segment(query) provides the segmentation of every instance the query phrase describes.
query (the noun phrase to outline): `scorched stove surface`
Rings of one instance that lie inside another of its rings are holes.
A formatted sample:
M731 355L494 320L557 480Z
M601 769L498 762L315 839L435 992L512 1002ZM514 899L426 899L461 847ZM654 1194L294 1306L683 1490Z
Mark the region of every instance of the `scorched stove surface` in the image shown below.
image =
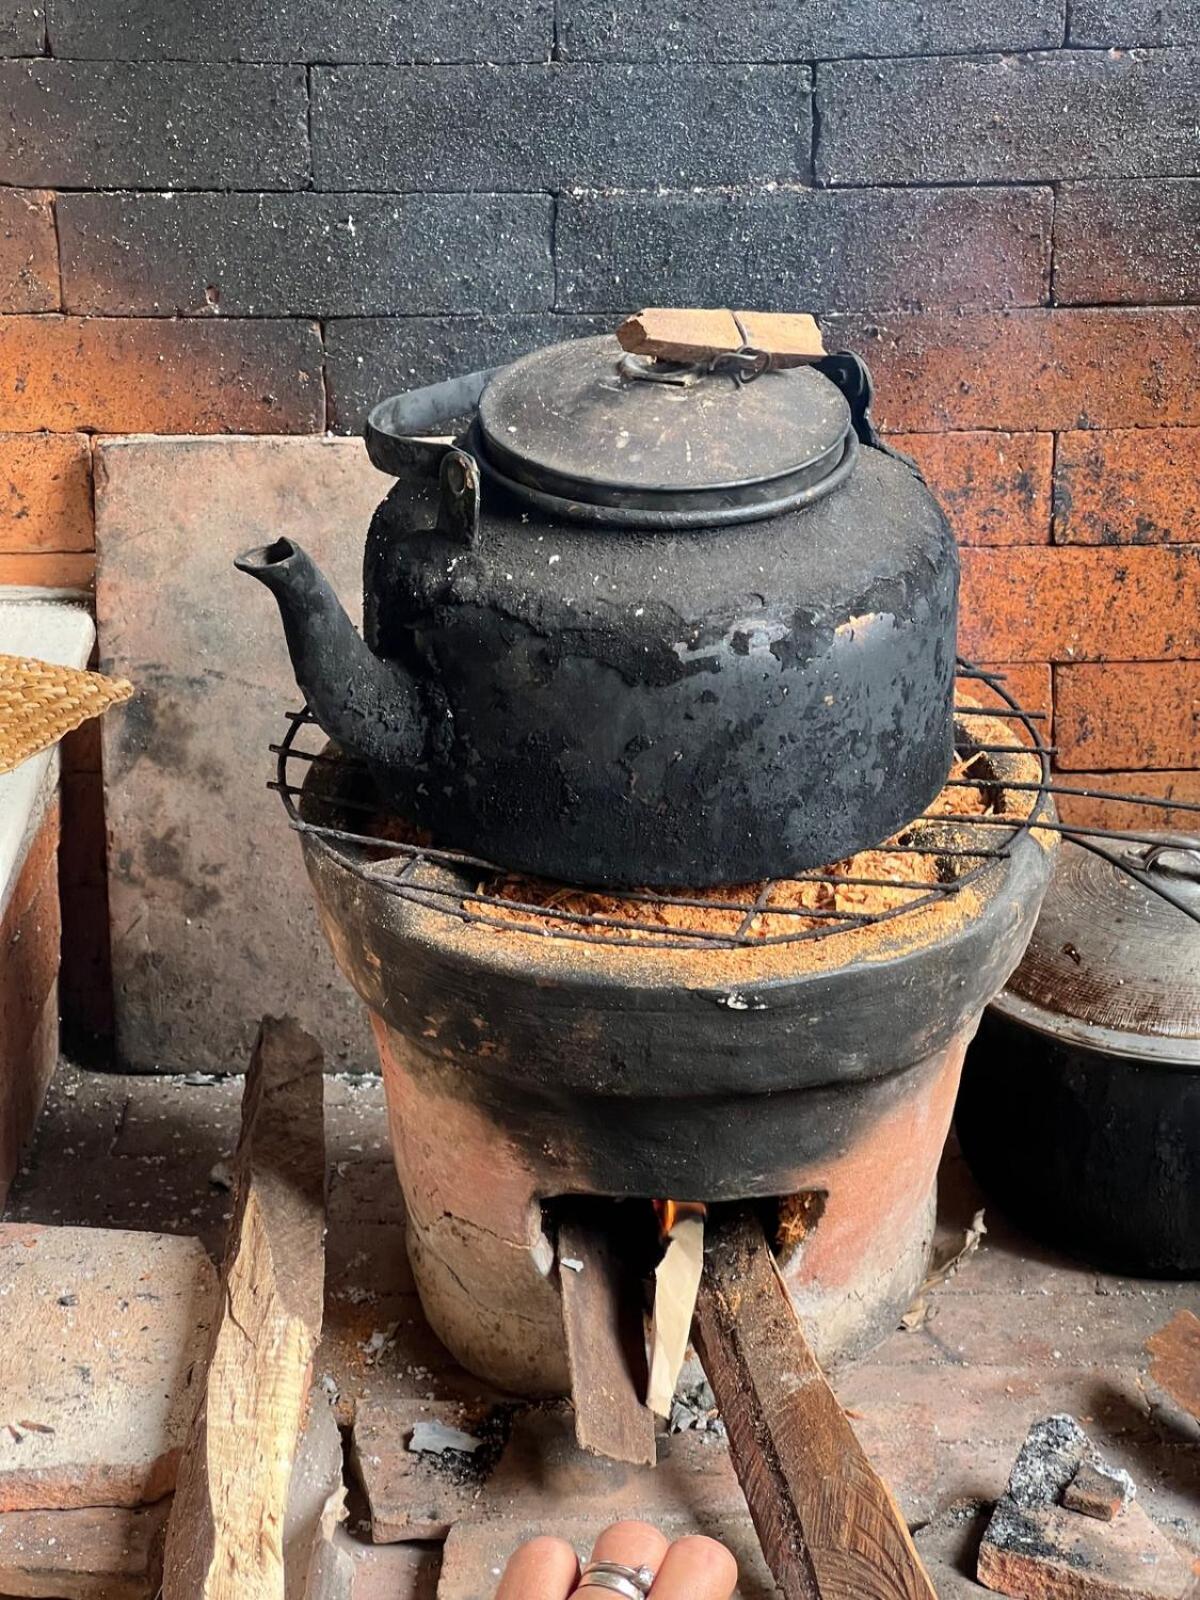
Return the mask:
M420 841L380 811L364 772L332 751L303 748L304 717L294 718L279 752L279 786L302 843L324 928L343 971L369 1006L386 1084L393 1149L405 1196L412 1267L430 1324L463 1364L499 1387L532 1394L562 1392L568 1383L553 1235L556 1201L576 1194L717 1201L803 1196L796 1213L811 1220L780 1265L821 1358L864 1349L892 1327L926 1273L935 1205L934 1183L968 1039L1024 949L1049 876L1056 827L1037 727L990 677L1000 708L960 707L960 754L973 762L963 789L980 789L990 810L918 819L890 849L936 860L937 876L879 912L782 906L779 884L734 892L714 930L711 895L639 893L593 914L556 895L497 900L498 868ZM644 901L670 907L671 927L643 924ZM800 875L820 886L849 880L826 873Z

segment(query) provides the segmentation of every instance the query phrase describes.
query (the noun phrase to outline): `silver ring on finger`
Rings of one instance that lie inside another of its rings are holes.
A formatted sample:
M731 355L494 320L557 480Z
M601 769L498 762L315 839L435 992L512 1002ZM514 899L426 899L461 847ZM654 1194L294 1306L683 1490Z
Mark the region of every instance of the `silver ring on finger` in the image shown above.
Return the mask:
M621 1596L623 1600L646 1600L654 1577L653 1570L645 1566L636 1568L617 1562L599 1561L588 1563L584 1568L576 1591L589 1587L606 1589Z

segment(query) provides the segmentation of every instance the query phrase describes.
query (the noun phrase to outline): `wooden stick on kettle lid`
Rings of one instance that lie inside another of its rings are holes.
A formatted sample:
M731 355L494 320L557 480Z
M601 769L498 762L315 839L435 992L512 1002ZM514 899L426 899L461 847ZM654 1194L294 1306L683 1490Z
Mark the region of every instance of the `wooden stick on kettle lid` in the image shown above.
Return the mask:
M722 309L647 308L626 319L616 330L616 337L626 352L669 360L691 362L705 361L749 347L766 353L775 367L799 366L817 361L827 353L816 320L808 314L759 312Z

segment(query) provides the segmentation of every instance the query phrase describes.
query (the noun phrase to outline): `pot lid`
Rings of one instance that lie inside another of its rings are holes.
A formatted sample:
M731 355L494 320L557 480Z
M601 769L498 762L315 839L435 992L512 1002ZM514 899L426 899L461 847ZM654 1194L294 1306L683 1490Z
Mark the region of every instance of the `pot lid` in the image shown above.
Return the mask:
M1113 1054L1180 1065L1200 1065L1200 927L1151 888L1106 857L1116 858L1196 912L1200 912L1200 842L1164 833L1150 846L1101 836L1063 844L1030 946L994 1007L1004 1014L1063 1040Z
M781 494L798 480L810 486L830 476L846 457L852 425L849 403L836 385L810 366L768 371L742 382L730 372L685 369L625 355L614 336L602 336L563 343L533 352L492 376L479 401L478 425L485 451L494 467L510 479L554 495L599 504L656 504L656 497L721 495L726 503L765 484L776 484Z

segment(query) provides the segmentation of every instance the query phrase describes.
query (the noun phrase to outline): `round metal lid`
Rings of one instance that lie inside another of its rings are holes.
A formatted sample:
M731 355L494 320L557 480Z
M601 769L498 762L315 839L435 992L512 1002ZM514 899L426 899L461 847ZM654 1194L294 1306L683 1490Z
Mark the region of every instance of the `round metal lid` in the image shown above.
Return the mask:
M644 496L736 491L802 473L811 483L833 472L843 458L852 424L849 406L841 391L818 371L805 367L769 372L742 384L726 373L707 373L680 383L629 376L637 368L612 335L566 342L533 352L492 376L479 401L479 425L488 455L507 476L535 488L586 501L609 498L614 491Z
M1200 1065L1200 927L1133 876L1082 845L1064 842L1032 939L1024 957L994 1007L1004 1015L1067 1042L1161 1064ZM1159 883L1180 902L1200 911L1200 848L1187 848L1196 842L1163 833L1152 847L1103 837L1087 841Z

